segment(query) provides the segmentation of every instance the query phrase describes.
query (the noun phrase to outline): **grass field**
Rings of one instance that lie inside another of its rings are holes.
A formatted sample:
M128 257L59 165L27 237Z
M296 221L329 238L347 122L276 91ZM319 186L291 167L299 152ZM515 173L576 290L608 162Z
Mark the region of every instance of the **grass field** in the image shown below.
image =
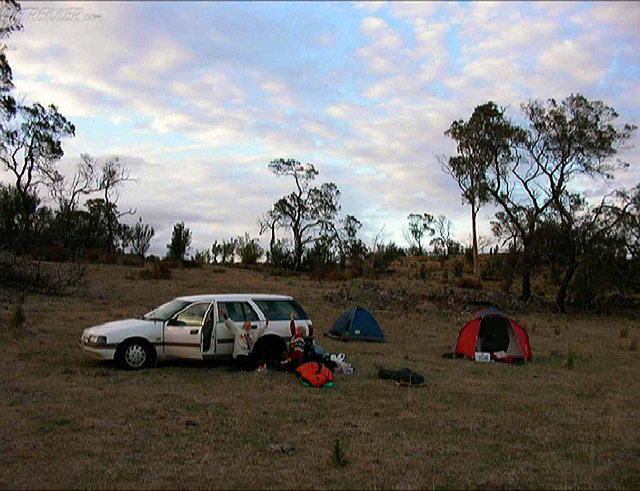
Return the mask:
M517 314L531 339L534 361L522 367L441 359L472 312L457 303L441 307L425 300L418 309L392 292L418 297L429 286L420 281L394 277L370 283L314 282L304 277L273 277L264 272L207 266L190 270L174 270L171 280L140 280L134 267L91 265L87 275L87 286L76 295L55 297L29 295L25 301L26 323L16 332L7 326L11 308L6 302L0 314L0 488L427 488L522 488L589 489L640 487L640 435L638 403L640 399L640 312L562 316L539 312ZM357 371L352 377L337 377L334 389L305 389L293 375L271 371L263 374L231 372L226 365L200 362L164 363L153 369L130 373L87 357L77 345L82 328L106 321L136 316L173 297L187 293L254 292L290 294L297 298L313 318L318 341L328 352L344 352ZM345 308L355 302L371 307L390 340L387 344L343 343L321 337ZM428 380L424 388L408 389L377 377L377 367L400 368L406 366L423 373ZM336 440L344 451L346 466L335 466ZM570 351L574 368L566 368Z

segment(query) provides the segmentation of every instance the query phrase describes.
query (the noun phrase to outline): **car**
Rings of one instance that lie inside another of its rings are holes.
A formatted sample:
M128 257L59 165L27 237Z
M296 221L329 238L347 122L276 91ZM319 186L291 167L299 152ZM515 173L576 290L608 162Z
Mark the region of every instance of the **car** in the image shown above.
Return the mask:
M291 337L290 326L290 312L295 312L297 325L302 326L307 337L313 337L313 324L306 312L292 297L283 295L249 294L210 294L178 297L152 310L139 318L115 321L87 328L83 332L80 341L81 348L93 357L103 360L114 360L125 369L135 370L152 366L160 359L193 359L197 360L218 359L232 359L234 337L225 325L220 309L226 309L230 318L237 323L251 322L251 329L256 329L268 319L270 324L255 344L252 356L272 364L285 354Z

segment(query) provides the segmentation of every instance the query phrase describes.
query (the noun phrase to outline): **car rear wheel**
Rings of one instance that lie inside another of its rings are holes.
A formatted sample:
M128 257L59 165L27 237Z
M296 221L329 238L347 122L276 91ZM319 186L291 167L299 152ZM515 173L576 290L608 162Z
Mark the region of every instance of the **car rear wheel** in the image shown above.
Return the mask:
M151 348L148 343L142 340L130 340L122 344L118 349L116 356L118 364L124 369L135 370L150 367L153 360L153 353Z

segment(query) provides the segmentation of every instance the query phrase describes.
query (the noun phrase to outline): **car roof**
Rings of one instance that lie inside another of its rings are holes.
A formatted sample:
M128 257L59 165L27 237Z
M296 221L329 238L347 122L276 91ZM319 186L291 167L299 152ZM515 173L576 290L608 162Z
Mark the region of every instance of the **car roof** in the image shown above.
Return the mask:
M191 302L202 301L212 302L213 301L235 301L258 300L293 300L291 296L268 294L258 294L237 293L233 294L205 294L186 296L177 297L176 300L191 301Z

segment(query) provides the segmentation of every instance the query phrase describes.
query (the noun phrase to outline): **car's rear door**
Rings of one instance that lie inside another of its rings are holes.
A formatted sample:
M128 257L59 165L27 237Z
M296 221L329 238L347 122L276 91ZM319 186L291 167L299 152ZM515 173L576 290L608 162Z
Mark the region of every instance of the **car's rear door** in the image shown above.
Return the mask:
M164 352L166 356L170 357L196 359L202 359L201 344L201 331L205 316L212 302L195 302L174 316L165 323L164 330Z
M234 343L234 335L227 327L224 322L224 318L220 312L221 308L225 308L230 318L233 320L237 327L241 328L246 320L250 321L252 329L257 329L259 325L260 319L259 315L250 303L246 301L227 301L223 302L217 302L217 322L215 331L215 354L221 356L232 355Z

